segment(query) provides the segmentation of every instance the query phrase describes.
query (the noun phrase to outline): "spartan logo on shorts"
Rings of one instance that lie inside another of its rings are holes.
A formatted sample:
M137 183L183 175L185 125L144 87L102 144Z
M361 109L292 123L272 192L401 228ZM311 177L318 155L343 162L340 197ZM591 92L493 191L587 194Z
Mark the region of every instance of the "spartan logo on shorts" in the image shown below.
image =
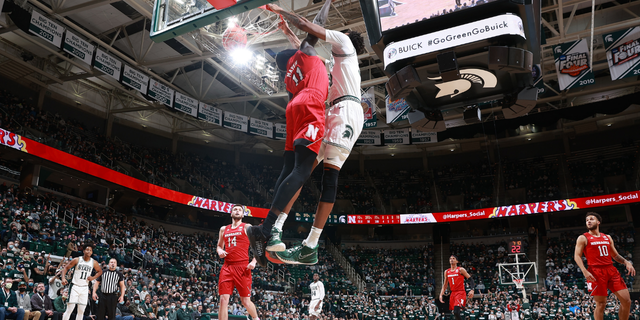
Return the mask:
M343 138L352 139L353 135L354 135L354 131L352 127L351 126L347 124L346 127L345 131L344 131L342 136Z

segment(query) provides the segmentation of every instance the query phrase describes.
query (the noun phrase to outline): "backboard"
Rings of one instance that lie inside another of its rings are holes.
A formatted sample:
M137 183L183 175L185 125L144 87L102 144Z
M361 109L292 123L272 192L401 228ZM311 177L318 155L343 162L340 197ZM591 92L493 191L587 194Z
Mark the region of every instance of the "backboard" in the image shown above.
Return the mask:
M498 264L499 281L500 285L515 285L513 279L524 279L523 284L538 284L538 274L537 267L535 262L519 262L517 263L506 263Z
M277 0L239 0L236 4L222 10L218 10L211 5L207 0L155 0L150 35L151 39L155 42L162 42L220 21L225 19L276 1Z

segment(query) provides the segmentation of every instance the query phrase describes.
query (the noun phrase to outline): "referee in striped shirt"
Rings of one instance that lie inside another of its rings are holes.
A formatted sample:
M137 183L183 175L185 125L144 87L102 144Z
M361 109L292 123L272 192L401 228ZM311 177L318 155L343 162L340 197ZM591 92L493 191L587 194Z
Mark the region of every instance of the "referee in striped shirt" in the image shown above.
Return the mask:
M104 271L102 275L97 279L93 289L93 301L99 300L96 292L98 287L100 287L100 295L96 320L104 320L106 315L109 320L115 320L117 303L124 301L125 290L124 277L120 271L117 271L117 260L114 258L110 258L108 266L108 270ZM118 294L118 288L120 291Z

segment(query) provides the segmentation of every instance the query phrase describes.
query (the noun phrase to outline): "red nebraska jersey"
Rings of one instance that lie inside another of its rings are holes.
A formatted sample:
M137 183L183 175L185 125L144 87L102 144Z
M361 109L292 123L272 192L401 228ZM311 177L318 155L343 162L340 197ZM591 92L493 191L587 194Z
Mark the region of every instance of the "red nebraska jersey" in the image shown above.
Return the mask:
M224 241L224 248L227 253L224 263L228 265L243 263L249 264L249 257L248 252L250 244L248 237L245 232L245 223L241 223L238 227L232 229L232 225L227 225L223 234Z
M326 100L328 93L328 87L329 83L326 69L322 60L317 56L310 56L299 50L289 59L287 66L287 72L285 78L286 90L295 96L302 90L308 88L313 88L321 91Z
M451 291L465 291L464 281L465 277L461 274L460 269L460 267L456 267L454 270L448 269L446 271L447 280Z
M583 233L587 240L587 244L585 247L584 252L585 258L586 256L588 266L605 266L613 264L610 254L611 250L611 246L610 237L601 232L599 237L594 236L587 232L588 233Z

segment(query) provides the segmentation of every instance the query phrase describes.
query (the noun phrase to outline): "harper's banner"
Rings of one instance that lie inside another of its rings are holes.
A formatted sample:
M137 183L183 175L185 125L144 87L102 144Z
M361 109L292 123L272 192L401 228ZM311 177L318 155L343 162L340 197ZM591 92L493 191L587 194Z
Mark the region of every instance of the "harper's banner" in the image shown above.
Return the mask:
M272 122L264 121L259 119L251 118L250 120L249 133L270 138L273 138L273 124Z
M29 31L39 37L43 39L53 45L57 48L60 48L62 43L62 36L64 31L64 27L45 17L36 10L33 10L32 13L29 27Z
M279 140L283 140L286 139L286 124L280 123L276 123L275 126L275 138Z
M221 125L222 114L222 110L214 107L210 105L200 102L199 105L197 118L217 125Z
M356 144L361 145L381 145L381 130L363 130L360 135L357 139Z
M406 102L404 98L392 101L391 101L389 96L387 95L385 99L386 109L387 111L386 116L387 120L387 124L404 120L408 120L408 114L411 109Z
M327 219L327 223L330 224L346 224L347 222L347 215L343 214L330 214ZM296 213L295 216L295 221L299 222L312 223L314 223L313 222L315 218L315 214L309 213Z
M416 129L412 129L411 134L411 143L413 144L417 144L434 143L438 142L437 136L437 132L426 132L420 131Z
M243 132L247 132L248 126L248 116L228 112L224 112L223 123L223 127L229 128L235 130Z
M110 76L116 80L116 81L120 81L120 75L122 66L122 62L98 48L96 52L96 55L93 66L97 69Z
M401 220L401 215L396 214L394 215L348 215L347 223L350 224L400 224Z
M173 109L173 102L174 90L158 81L154 79L150 79L150 85L148 91L148 95L155 100Z
M363 128L372 128L377 126L377 116L375 100L375 96L374 87L370 87L370 88L366 90L362 96L361 103L363 107L364 113L364 123Z
M406 128L405 129L389 130L385 130L384 135L384 141L385 145L392 144L409 144L410 142L409 130L410 129Z
M73 33L71 31L67 30L65 34L65 38L63 48L64 51L81 60L90 66L92 61L95 50L95 46L84 40Z
M515 35L526 39L521 17L511 14L503 14L497 16L465 24L401 41L389 43L384 50L383 60L385 69L390 64L396 61L446 49L486 39L507 35Z
M193 98L186 95L179 93L181 92L175 92L175 98L174 107L175 109L190 115L197 118L198 112L198 107L199 101Z
M437 222L434 217L432 213L418 213L414 214L402 214L400 224L414 224L433 223Z
M632 28L603 35L606 53L610 72L612 80L617 80L629 77L640 75L640 27L632 27Z
M0 144L67 167L72 169L118 185L136 191L155 197L181 204L208 210L230 213L234 204L211 199L208 199L172 190L143 181L81 158L10 132L0 128ZM263 218L267 217L268 209L246 206L245 215L249 215L253 217Z
M589 64L589 51L588 44L586 39L581 39L576 41L564 43L553 47L556 70L558 74L558 79L560 90L564 90L594 84L595 82L594 76Z
M132 68L125 64L122 79L122 83L142 93L143 94L147 94L148 87L149 83L149 78L147 75Z

